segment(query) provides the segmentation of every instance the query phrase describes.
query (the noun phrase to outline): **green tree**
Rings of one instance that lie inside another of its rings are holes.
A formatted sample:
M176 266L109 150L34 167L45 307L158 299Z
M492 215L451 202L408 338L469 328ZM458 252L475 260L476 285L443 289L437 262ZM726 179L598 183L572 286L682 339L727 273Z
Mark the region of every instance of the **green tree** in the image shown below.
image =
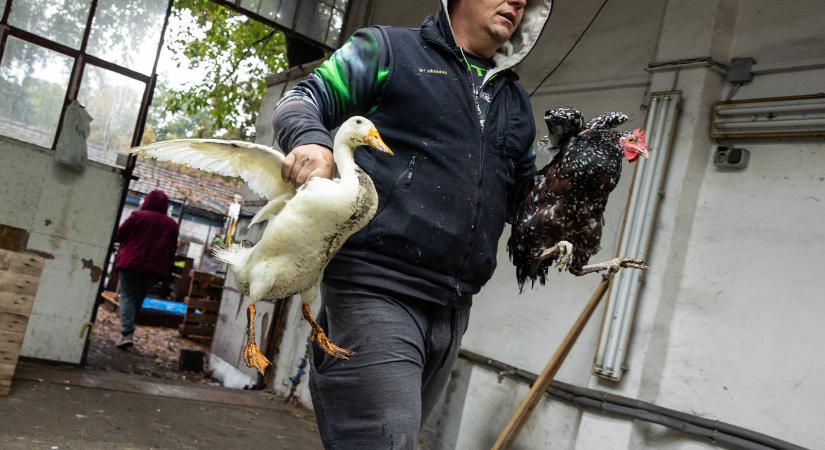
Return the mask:
M178 66L188 64L189 68L205 71L206 75L201 82L184 89L170 89L162 94L164 107L177 118L165 121L168 131L156 130L158 138L189 133L196 137L216 137L246 139L254 136L256 115L266 90L265 75L287 69L285 37L282 33L262 23L257 22L208 0L176 0L171 13L183 22L193 18L191 24L167 37L167 49L184 57L178 60ZM188 131L184 128L193 125L198 128L196 132Z

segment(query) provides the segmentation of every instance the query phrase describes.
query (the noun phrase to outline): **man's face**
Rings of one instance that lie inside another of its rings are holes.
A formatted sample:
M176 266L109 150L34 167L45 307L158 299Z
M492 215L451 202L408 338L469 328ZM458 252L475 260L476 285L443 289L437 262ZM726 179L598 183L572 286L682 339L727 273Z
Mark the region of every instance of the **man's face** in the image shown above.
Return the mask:
M527 0L458 0L453 11L453 15L462 15L464 19L478 29L482 29L496 41L502 44L508 40L518 27L522 20Z

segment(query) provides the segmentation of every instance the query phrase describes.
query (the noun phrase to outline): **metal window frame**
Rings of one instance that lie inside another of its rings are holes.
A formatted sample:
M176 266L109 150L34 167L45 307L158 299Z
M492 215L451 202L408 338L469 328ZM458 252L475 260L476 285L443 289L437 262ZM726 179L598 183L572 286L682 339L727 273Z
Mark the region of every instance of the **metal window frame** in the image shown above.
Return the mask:
M143 133L155 83L158 60L163 46L165 34L171 12L173 0L168 0L165 16L158 43L155 58L150 75L146 75L139 72L86 53L89 38L95 14L97 10L98 0L91 0L89 11L79 49L75 49L34 33L21 29L9 24L8 20L13 3L20 0L7 0L0 22L0 64L4 58L7 39L11 36L37 46L71 57L74 61L61 112L50 149L54 150L61 132L64 118L68 105L77 97L87 63L140 82L144 84L144 90L132 136L131 146L139 145ZM131 177L131 170L134 165L134 157L130 156L127 162L126 171Z
M336 49L326 44L326 40L329 35L329 25L332 19L332 14L327 22L324 34L324 41L322 42L296 31L297 22L301 9L304 4L311 4L322 3L343 14L343 20L341 30L342 32L335 44L339 45L343 38L343 31L346 27L353 0L348 0L344 10L337 8L334 0L296 0L295 12L293 16L291 26L286 26L278 23L273 20L240 6L241 0L209 0L252 19L263 23L280 31L290 39L295 39L329 52Z
M24 0L7 0L0 22L0 64L5 53L6 40L11 36L41 47L72 57L74 61L53 143L51 149L55 148L62 126L67 106L72 100L76 99L87 63L144 83L144 90L135 125L131 142L132 147L138 145L142 138L157 79L156 72L160 54L162 50L174 0L168 0L162 27L158 41L155 58L150 75L146 75L100 58L85 53L98 3L98 0L91 0L89 12L80 48L74 49L39 35L18 28L8 24L12 2ZM125 168L121 172L124 179L116 217L121 216L133 174L136 158L133 154L128 156ZM119 223L115 220L104 262L104 267L95 298L99 299L108 275L109 263L113 254L116 234ZM87 334L81 357L80 366L85 366L90 340ZM97 301L91 311L90 323L95 323L97 312Z

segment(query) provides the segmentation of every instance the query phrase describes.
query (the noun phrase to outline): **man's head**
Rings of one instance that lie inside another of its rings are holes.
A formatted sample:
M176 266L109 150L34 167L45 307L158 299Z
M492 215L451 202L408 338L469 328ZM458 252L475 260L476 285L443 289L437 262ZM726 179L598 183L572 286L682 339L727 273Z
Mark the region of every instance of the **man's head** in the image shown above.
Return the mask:
M522 21L527 0L449 0L449 12L456 39L461 47L480 56L490 57L509 39L519 26Z

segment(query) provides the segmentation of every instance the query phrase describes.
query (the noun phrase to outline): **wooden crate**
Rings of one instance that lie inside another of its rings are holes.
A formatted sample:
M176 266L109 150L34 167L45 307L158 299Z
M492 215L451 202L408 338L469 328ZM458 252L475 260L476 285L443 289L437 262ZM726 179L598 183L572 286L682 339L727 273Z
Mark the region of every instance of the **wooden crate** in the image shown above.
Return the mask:
M0 396L8 395L34 301L43 267L44 259L38 256L4 250L0 250Z
M211 338L214 332L220 306L220 301L203 298L186 297L185 302L187 305L187 312L179 328L180 335L184 337L193 336L201 336Z
M212 274L207 272L193 271L191 273L191 280L188 292L188 297L199 298L207 298L213 300L220 301L224 284L224 278Z
M174 298L178 301L183 302L185 298L189 293L191 282L193 262L192 258L176 255L175 258L175 265L173 269L172 274L175 284L175 294Z

